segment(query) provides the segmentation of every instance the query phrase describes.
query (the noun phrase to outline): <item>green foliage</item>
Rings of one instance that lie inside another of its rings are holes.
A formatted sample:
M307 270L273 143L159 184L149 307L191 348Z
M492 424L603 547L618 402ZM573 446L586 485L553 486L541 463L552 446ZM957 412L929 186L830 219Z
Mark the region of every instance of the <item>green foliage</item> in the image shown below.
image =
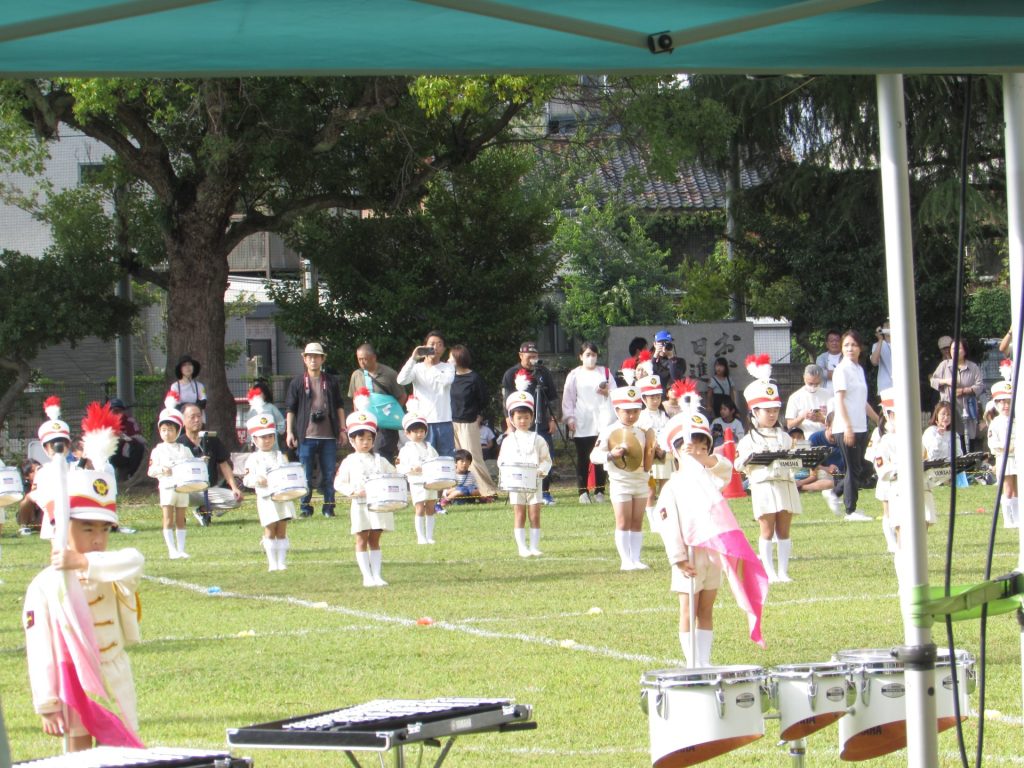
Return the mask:
M305 292L295 283L272 289L272 295L282 309L276 322L297 343L312 338L324 339L333 353L330 363L344 366L360 342L373 342L382 361L399 366L429 329L441 329L449 345L466 342L472 352L475 368L494 382L513 361L518 340L535 332L542 295L552 279L555 262L541 246L549 236L548 218L552 202L545 188L524 180L532 164L532 155L515 149L496 149L483 153L474 163L437 178L430 184L422 209L399 215L381 215L368 218L330 214L307 219L294 232L292 244L318 267L322 284L321 296Z
M557 87L573 82L570 78L549 76L521 76L505 74L504 75L471 77L463 76L421 76L410 82L409 91L429 119L443 117L462 119L467 114L487 115L499 104L511 104L540 106L552 95Z
M666 264L667 252L660 249L647 235L636 213L610 200L600 207L589 193L582 192L576 215L559 217L551 248L563 259L560 270L565 301L560 314L561 323L568 333L580 338L603 342L609 326L620 325L670 323L675 316L670 290L676 282Z
M962 326L963 334L970 339L1001 338L1010 326L1011 316L1011 303L1010 294L1007 288L1002 286L977 289L967 299Z

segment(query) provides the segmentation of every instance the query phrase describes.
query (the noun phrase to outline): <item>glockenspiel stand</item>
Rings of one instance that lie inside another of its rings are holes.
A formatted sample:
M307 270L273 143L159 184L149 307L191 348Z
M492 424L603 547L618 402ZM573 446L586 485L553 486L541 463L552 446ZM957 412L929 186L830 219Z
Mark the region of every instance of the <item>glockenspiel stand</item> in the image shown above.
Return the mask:
M804 768L807 748L806 738L800 738L800 739L788 742L787 743L793 768Z

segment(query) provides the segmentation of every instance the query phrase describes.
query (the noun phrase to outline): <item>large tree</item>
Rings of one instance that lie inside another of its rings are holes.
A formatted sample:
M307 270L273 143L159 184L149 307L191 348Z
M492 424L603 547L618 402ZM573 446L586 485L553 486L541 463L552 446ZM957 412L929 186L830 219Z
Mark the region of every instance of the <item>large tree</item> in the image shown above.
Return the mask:
M416 82L417 94L411 93L409 78L272 78L173 80L33 80L2 83L0 93L43 138L56 139L65 125L97 140L112 149L112 176L123 193L121 205L140 214L121 264L137 277L167 287L167 377L179 356L189 352L202 361L210 401L211 427L233 435L234 403L225 378L224 294L228 281L228 253L246 237L260 231L286 231L303 215L330 209L396 212L414 208L437 172L471 163L485 148L509 136L508 127L535 97L534 81L507 77L472 81L437 78Z

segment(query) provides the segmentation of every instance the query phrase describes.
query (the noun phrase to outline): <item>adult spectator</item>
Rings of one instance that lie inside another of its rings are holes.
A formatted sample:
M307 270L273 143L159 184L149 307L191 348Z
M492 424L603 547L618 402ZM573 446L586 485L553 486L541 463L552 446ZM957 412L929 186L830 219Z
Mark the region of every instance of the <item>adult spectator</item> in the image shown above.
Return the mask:
M974 449L973 444L977 437L979 413L978 397L984 386L983 375L978 365L967 359L968 347L963 338L952 344L952 353L958 361L956 368L956 391L952 391L953 365L953 357L942 361L930 379L931 386L939 392L940 399L951 403L955 409L957 433L960 437L964 453Z
M179 411L186 403L195 403L204 411L207 404L207 398L205 386L197 380L201 367L200 363L187 353L180 358L175 368L176 381L169 388L178 395L179 401L178 407Z
M413 392L418 402L419 414L427 420L428 429L427 440L435 449L439 456L453 457L455 448L454 428L452 423L451 390L455 375L455 367L442 359L447 343L439 330L432 330L426 334L423 346L415 348L398 375L398 384L413 385Z
M535 431L547 443L550 454L554 456L553 434L557 431L557 424L554 414L553 407L558 397L557 388L552 373L541 364L536 343L532 341L525 341L519 347L519 364L511 367L504 374L502 380L502 404L516 389L516 376L520 370L525 370L529 376L529 384L526 390L533 396L535 404L534 424L531 431ZM543 501L547 506L556 503L550 493L550 473L542 481ZM510 435L515 431L510 419L506 418L506 434Z
M309 488L300 501L300 516L308 518L313 515L312 496L315 463L320 466L319 488L323 501L321 513L326 517L334 517L335 497L334 478L338 446L346 443L345 415L338 379L322 370L326 356L320 343L313 342L307 344L303 351L304 373L292 379L288 387L285 404L286 422L286 445L298 453L299 462L303 465Z
M458 344L451 349L449 361L455 368L455 376L451 388L451 399L452 417L456 447L469 451L472 456L470 470L474 477L480 497L494 497L497 491L484 459L481 443L481 427L484 412L490 403L490 396L482 377L471 368L471 352L465 345Z
M1012 341L1013 339L1013 331L1012 326L1001 339L998 345L998 349L1004 356L1012 359L1014 350Z
M938 346L940 353L940 361L929 378L930 385L936 391L933 397L932 408L944 399L939 394L935 381L940 369L950 360L951 355L952 337L945 335L938 338Z
M892 364L891 334L889 321L887 318L876 330L876 340L872 347L869 359L872 365L877 368L877 391L880 392L893 387Z
M127 406L121 398L110 398L109 403L111 412L121 417L121 430L116 451L110 459L110 464L114 468L117 479L120 485L133 477L144 459L147 447L140 424L134 416L128 412Z
M827 392L821 385L825 373L816 363L805 366L803 374L804 385L791 395L787 403L785 416L787 430L801 429L806 439L810 440L811 436L825 427L828 402L830 398Z
M614 381L608 368L597 364L599 352L595 343L585 341L580 348L580 365L569 372L565 382L562 401L562 418L575 444L577 457L576 464L577 489L580 503L603 502L605 498L606 472L604 464L592 464L590 457L601 429L615 419L610 400L610 394ZM595 497L591 499L588 488L590 466L594 467L595 487Z
M863 345L860 335L854 330L847 330L841 337L842 360L833 372L834 402L833 431L837 439L842 435L840 446L847 471L842 480L836 482L834 489L821 492L833 513L839 514L843 512L838 497L841 492L847 521L868 521L873 520L858 509L859 488L863 485L867 467L864 458L868 437L868 416L877 423L878 417L868 401L868 393L866 379L860 361Z
M390 367L379 362L374 346L367 342L360 345L356 351L357 369L351 373L347 396L351 402L359 388L366 387L368 391L391 395L403 406L407 398L405 390L397 381L398 373ZM387 459L393 465L398 454L399 433L397 429L385 429L379 423L374 443L374 451Z
M181 406L184 428L177 441L189 448L195 457L204 459L207 465L209 489L189 494L189 506L194 506L193 515L202 527L210 526L213 512L220 516L227 510L240 507L243 494L234 477L229 452L217 435L203 432L203 412L197 403L191 402Z
M660 377L664 394L672 386L675 381L685 378L687 370L685 360L676 356L673 336L668 330L661 330L655 334L654 351L652 357L653 372Z
M714 361L711 375L709 379L706 406L713 417L720 416L721 405L728 400L735 404L736 398L735 386L731 379L728 360L724 357L717 357Z
M826 350L817 356L815 363L824 371L824 377L822 384L831 397L834 390L832 380L834 371L843 359L841 348L842 334L838 331L833 329L828 331L826 335Z
M797 481L798 490L802 492L809 492L818 491L831 493L834 483L834 477L845 473L845 464L843 459L842 452L832 431L832 422L834 417L831 412L826 418L824 428L812 434L808 442L811 447L828 447L830 451L819 465L813 469L805 479Z

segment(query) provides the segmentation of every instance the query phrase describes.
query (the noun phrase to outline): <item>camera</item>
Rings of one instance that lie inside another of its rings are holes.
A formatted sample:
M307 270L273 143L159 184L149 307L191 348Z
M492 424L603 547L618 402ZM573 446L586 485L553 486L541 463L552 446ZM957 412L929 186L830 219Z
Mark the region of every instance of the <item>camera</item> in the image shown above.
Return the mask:
M663 348L665 351L670 352L674 350L674 344L671 342L668 342L664 343Z
M416 348L415 353L415 357L422 358L435 355L435 351L433 347L429 346L421 346Z
M539 358L535 360L533 364L535 368L541 368L545 367L545 363L543 359Z
M209 437L217 437L218 432L214 431L200 431L198 434L200 441Z
M313 410L310 415L310 418L313 423L318 423L322 422L325 418L325 412L322 410Z

